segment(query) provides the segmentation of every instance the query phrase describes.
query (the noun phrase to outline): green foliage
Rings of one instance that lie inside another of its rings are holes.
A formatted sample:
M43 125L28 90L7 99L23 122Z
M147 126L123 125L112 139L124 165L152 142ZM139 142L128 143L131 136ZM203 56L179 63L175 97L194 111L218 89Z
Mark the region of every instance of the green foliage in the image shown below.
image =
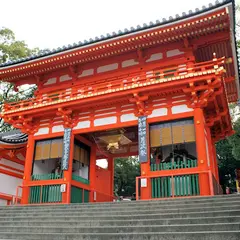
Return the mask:
M0 63L4 63L9 60L15 60L17 59L26 57L39 51L37 50L39 49L29 49L27 45L24 41L20 41L15 39L15 35L12 30L11 30L7 28L1 28L0 31Z
M229 185L229 181L234 183L235 177L235 169L240 168L240 126L239 107L235 104L230 105L230 110L233 122L233 127L235 132L236 133L231 136L225 139L220 141L216 144L216 148L219 161L219 171L220 181L221 185L225 186Z
M233 155L235 159L240 160L240 118L239 118L234 122L233 126L235 133L235 134L230 137L229 138L228 140L232 147L232 155Z
M137 157L129 157L127 158L119 158L115 159L114 164L114 178L115 194L119 196L132 196L134 192L135 194L136 184L136 177L141 175L140 174L140 165Z
M20 41L15 39L15 35L13 31L7 28L0 28L0 63L4 63L10 60L15 60L17 59L26 57L33 54L37 53L39 50L38 48L33 49L29 49L27 45L24 41ZM25 90L21 90L20 92L15 92L14 89L14 85L10 83L2 82L0 80L0 111L2 111L2 105L5 101L10 102L26 99L32 96L35 89L34 87L29 88L25 88ZM4 123L3 119L0 119L0 132L5 132L10 130L13 128L8 124Z

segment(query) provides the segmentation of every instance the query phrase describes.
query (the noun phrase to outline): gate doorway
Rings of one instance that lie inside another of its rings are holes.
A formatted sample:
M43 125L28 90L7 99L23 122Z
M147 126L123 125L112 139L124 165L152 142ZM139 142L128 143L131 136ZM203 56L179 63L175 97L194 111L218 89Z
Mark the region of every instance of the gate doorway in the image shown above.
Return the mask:
M133 126L131 127L113 129L82 134L74 136L80 140L84 139L96 148L95 161L94 165L96 165L96 180L94 184L95 192L95 201L99 202L114 201L122 196L130 198L134 198L136 186L135 182L137 176L140 176L140 165L138 161L138 126ZM93 170L90 163L90 175ZM91 180L90 178L90 184L92 187Z

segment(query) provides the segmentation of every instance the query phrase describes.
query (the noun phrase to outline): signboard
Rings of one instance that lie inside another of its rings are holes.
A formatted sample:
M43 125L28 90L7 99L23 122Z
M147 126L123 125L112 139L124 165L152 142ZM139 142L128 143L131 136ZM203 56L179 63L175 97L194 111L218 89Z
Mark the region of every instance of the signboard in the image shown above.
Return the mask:
M60 191L61 193L65 193L66 191L66 184L61 184Z
M147 141L147 120L146 122L147 117L145 116L140 116L138 119L138 143L139 155L139 159L140 163L143 163L148 161Z
M147 187L147 179L146 178L142 178L141 181L141 187Z
M63 147L62 164L62 170L68 170L69 160L70 149L71 135L71 128L65 128L64 130Z

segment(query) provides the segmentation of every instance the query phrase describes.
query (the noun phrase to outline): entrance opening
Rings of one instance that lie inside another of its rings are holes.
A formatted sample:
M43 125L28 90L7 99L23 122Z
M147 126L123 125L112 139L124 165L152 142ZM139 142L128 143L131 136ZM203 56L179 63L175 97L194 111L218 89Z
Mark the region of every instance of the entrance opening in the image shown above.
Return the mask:
M135 190L135 186L136 176L140 176L140 165L138 161L138 129L137 125L132 127L120 128L83 134L79 135L79 140L81 138L96 146L96 184L96 195L98 196L96 201L106 201L106 199L113 199L110 197L120 198L120 196L129 198L134 198Z
M140 164L138 158L138 156L132 156L128 157L116 158L114 162L114 192L118 199L129 200L136 200L136 177L140 176Z

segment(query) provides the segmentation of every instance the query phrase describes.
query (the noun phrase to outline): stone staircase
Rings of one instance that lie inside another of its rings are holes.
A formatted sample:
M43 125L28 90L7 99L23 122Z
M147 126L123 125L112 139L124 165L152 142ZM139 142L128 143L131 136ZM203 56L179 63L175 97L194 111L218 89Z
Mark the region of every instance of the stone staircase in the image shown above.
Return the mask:
M174 199L158 201L125 202L113 203L80 204L62 205L40 206L13 206L0 208L0 239L49 240L111 240L147 240L186 240L190 239L205 240L240 240L240 195L230 195L228 196L203 197L187 199Z

